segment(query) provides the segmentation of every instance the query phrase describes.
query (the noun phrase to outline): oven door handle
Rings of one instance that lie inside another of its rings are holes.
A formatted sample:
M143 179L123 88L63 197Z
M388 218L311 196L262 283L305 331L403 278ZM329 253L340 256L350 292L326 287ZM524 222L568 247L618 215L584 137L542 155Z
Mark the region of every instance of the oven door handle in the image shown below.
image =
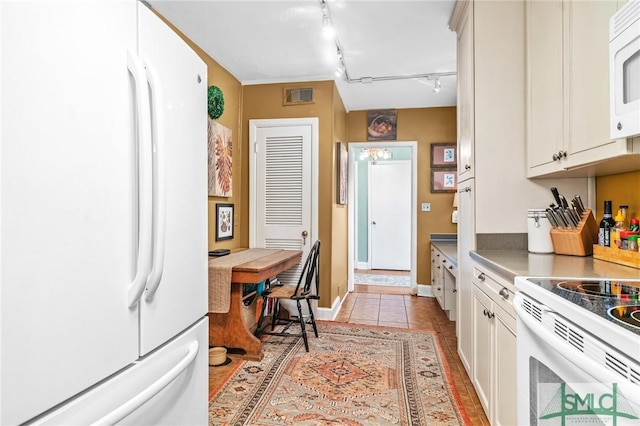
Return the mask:
M551 348L573 364L578 368L586 372L603 384L616 383L622 394L627 398L631 398L635 395L640 395L640 386L630 383L629 379L618 375L611 371L606 370L602 365L596 362L576 349L572 350L570 346L567 342L546 329L543 324L535 321L521 306L523 296L517 293L513 306L520 321L534 334ZM557 315L554 311L539 307L544 311L552 315Z

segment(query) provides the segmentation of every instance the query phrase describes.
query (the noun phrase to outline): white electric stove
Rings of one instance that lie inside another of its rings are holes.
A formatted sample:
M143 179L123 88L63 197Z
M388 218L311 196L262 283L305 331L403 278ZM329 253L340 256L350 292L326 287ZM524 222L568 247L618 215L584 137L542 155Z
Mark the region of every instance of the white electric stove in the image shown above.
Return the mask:
M640 425L640 281L626 280L570 278L537 278L517 277L515 283L518 292L513 304L518 317L517 331L518 383L518 425L587 424Z

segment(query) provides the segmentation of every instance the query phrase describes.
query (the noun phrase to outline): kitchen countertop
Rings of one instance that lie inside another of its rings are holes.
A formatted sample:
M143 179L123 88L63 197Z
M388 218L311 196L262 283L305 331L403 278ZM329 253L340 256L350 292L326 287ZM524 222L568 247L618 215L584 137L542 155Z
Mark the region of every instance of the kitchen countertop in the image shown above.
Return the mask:
M457 241L456 234L432 234L430 239L431 245L441 251L445 258L456 267L458 266L457 257Z
M470 252L470 257L482 265L493 270L507 279L512 281L516 276L538 276L555 277L590 278L635 279L640 280L640 269L633 268L597 259L590 256L585 257L549 254L534 254L524 250L478 250Z

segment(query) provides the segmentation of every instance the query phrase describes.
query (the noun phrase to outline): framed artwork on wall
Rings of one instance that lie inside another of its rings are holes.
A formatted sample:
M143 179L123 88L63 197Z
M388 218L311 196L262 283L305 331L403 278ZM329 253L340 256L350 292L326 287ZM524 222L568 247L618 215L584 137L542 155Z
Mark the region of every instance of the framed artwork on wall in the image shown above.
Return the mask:
M348 171L348 153L347 149L343 143L337 141L336 146L336 154L337 176L337 196L336 203L342 205L347 205Z
M375 110L367 112L367 132L369 141L378 140L395 140L397 137L397 110Z
M232 197L232 130L213 120L209 119L208 122L208 195L211 196Z
M457 179L458 177L456 169L431 169L431 193L457 192Z
M454 142L450 143L435 143L431 144L431 168L457 168L457 144Z
M234 204L228 204L216 203L216 227L215 240L218 241L222 240L233 239L233 230L234 226L233 222L234 214Z

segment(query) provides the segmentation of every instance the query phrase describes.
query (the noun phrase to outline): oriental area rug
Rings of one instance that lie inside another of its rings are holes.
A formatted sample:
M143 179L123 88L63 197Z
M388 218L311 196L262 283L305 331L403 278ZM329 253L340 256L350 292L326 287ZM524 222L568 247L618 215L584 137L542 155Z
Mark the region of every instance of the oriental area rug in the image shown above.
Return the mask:
M262 361L242 361L230 377L212 396L209 407L209 425L338 425L361 426L404 425L462 425L470 423L461 404L436 334L432 332L318 321L320 338L315 337L310 327L309 352L305 351L302 339L271 336L263 343L264 357Z

